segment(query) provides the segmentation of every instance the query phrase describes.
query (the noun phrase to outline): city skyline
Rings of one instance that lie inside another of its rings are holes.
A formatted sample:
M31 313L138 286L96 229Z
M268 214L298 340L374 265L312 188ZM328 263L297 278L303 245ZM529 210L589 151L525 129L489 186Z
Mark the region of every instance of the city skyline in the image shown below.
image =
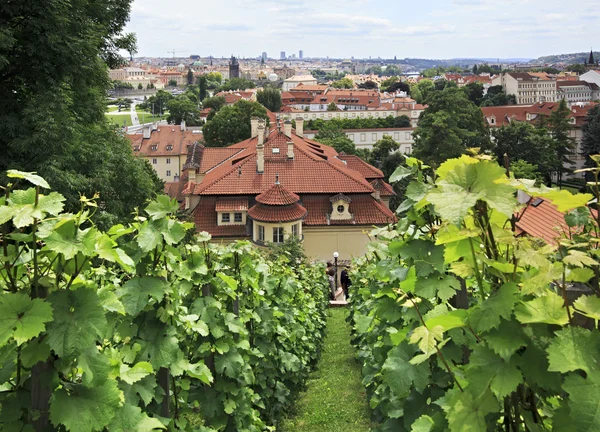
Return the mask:
M138 35L138 56L167 57L173 49L178 56L198 55L220 57L233 54L248 58L260 56L265 51L276 60L279 52L296 53L303 49L304 57L372 58L433 58L438 59L461 58L536 58L544 55L585 51L594 48L593 41L600 39L600 10L581 0L571 1L568 13L562 2L537 0L497 2L490 0L445 0L430 4L423 3L397 6L389 0L372 1L360 0L321 2L314 0L253 1L233 0L225 15L219 5L207 3L199 4L190 0L174 0L168 13L163 12L163 4L155 0L134 0L127 30Z

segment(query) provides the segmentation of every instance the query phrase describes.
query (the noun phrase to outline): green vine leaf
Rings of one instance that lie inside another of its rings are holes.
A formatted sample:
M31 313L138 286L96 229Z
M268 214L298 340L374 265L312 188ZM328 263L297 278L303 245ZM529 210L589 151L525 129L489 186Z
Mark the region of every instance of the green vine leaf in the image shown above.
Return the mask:
M0 296L0 347L6 344L11 338L15 340L17 345L21 345L37 336L46 329L46 324L52 320L53 316L53 312L50 304L41 299L30 299L27 295L20 293L7 293Z
M545 295L537 298L533 300L522 303L516 306L515 310L515 314L518 320L522 323L541 323L562 325L566 325L569 321L567 311L563 305L564 301L560 296L552 292L549 292Z
M387 383L394 394L398 397L407 397L412 387L419 391L423 391L428 382L430 374L428 365L424 363L416 365L411 364L410 361L416 352L416 347L410 345L404 342L390 350L382 368L383 380Z
M120 379L124 381L129 384L133 384L139 381L148 375L153 373L153 369L151 364L147 362L139 362L132 367L126 364L121 364L119 374Z
M107 381L101 385L91 388L75 384L67 388L60 388L55 391L50 401L50 419L55 426L64 425L67 431L82 432L102 431L116 415L122 402L122 393L117 387L115 381Z
M597 332L592 332L583 328L570 326L561 329L555 332L556 338L552 339L547 349L549 365L548 370L564 373L578 370L582 370L588 373L600 369L600 337Z
M158 429L164 430L168 429L156 418L150 417L138 407L130 404L124 404L118 411L108 427L109 432L147 432Z
M514 306L517 300L518 286L514 283L507 283L502 286L482 303L471 310L469 321L475 331L482 332L487 331L493 328L497 328L501 321L501 317L507 320L510 320Z
M11 178L15 178L22 179L26 180L34 185L39 186L43 188L50 189L50 185L42 177L38 175L34 172L25 172L11 169L7 171L7 177Z
M580 296L574 303L574 307L579 313L595 320L600 320L600 298L593 296Z
M578 375L570 375L565 378L564 389L568 392L570 397L568 403L571 413L570 412L572 430L583 431L593 431L597 430L600 423L600 371L596 370L589 373L586 379Z

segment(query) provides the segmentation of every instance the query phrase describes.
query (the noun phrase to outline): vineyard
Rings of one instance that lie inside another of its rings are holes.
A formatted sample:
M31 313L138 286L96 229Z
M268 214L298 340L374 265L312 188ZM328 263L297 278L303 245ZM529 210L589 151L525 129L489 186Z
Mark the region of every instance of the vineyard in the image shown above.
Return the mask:
M289 262L285 257L272 263L246 241L224 246L211 245L208 234L193 235L193 224L178 221L174 215L179 205L163 195L151 203L128 225L117 225L102 233L89 219L94 212L102 211L96 200L81 198L81 211L76 214L63 213L63 196L49 190L47 182L34 174L9 171L11 181L0 199L0 288L0 431L149 431L154 429L198 431L274 431L317 362L321 348L329 290L322 267Z
M408 166L398 167L391 181L409 181L404 202L398 210L406 214L396 225L375 231L380 242L373 244L369 253L355 263L352 308L354 338L371 407L383 431L594 431L600 431L600 335L597 327L600 314L598 255L598 235L600 228L598 212L584 206L594 197L589 194L574 195L506 177L505 169L483 158L465 156L445 162L435 172L415 159L407 158ZM517 234L518 217L531 205L517 202L517 190L552 201L559 211L566 213L560 239L555 245ZM598 169L587 170L597 179L592 188L597 191Z

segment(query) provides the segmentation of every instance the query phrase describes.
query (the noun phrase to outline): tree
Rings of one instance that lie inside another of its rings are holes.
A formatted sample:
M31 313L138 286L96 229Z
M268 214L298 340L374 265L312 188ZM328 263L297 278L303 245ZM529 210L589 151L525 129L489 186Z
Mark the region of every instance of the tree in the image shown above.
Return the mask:
M396 127L400 128L411 127L411 121L409 117L405 115L400 115L402 116L394 117L392 127Z
M538 170L538 166L534 164L529 163L523 160L519 160L510 162L510 170L513 174L515 178L520 179L528 179L537 180L538 182L542 182L543 178L541 174Z
M244 78L231 78L222 85L221 88L222 91L237 90L243 90L248 89L255 88L254 82Z
M140 82L138 85L138 89L141 89L139 90L143 89L143 86Z
M215 96L204 99L202 103L204 108L210 108L216 112L220 110L224 105L225 107L226 100L224 96Z
M338 106L332 101L327 107L327 111L336 111L338 110Z
M170 93L163 90L158 90L156 94L150 97L144 102L140 106L141 108L149 110L154 114L162 114L167 107L169 101L175 97Z
M567 66L567 71L575 72L579 74L582 74L586 72L587 70L585 65L581 64L575 64Z
M478 66L476 63L473 67L472 71L474 75L478 74Z
M479 82L471 82L461 88L465 93L471 102L478 106L480 106L483 100L483 84Z
M496 85L488 88L488 90L481 103L481 106L498 106L511 105L516 104L516 97L513 95L506 95L501 85Z
M547 124L548 130L551 134L553 142L553 151L556 156L554 159L555 164L553 168L559 186L562 182L563 174L572 172L572 170L564 165L572 165L574 162L568 157L572 154L575 147L574 140L571 136L572 127L570 121L570 116L571 112L564 99L560 101L558 108L551 113L548 119Z
M332 147L339 153L343 152L347 154L355 154L357 149L355 145L335 123L327 123L326 126L319 130L319 133L315 136L315 140Z
M410 95L410 85L407 83L399 81L398 81L388 86L387 90L389 93L404 92L408 95Z
M180 95L168 102L169 115L168 119L169 123L179 124L184 120L187 125L196 125L200 124L199 111L198 106L194 103L185 95Z
M522 161L536 166L536 170L544 177L545 182L549 182L551 173L556 165L552 139L548 134L547 130L542 128L537 128L526 122L511 122L509 125L500 127L492 130L493 142L494 142L493 151L500 165L504 166L504 154L508 156L510 161Z
M331 83L331 87L336 88L347 89L351 89L355 86L354 85L353 81L349 78L345 77Z
M389 88L394 84L400 81L399 77L395 76L393 76L386 79L381 82L380 89L383 91L390 91Z
M487 125L485 125L481 109L468 100L464 92L457 88L448 88L442 91L435 92L427 99L428 107L421 115L418 126L414 132L414 156L423 160L430 165L437 166L442 162L450 158L460 156L467 148L476 147L487 149L491 146Z
M589 156L600 154L600 105L594 105L588 112L585 118L585 122L582 128L582 134L581 151L586 158L584 166L589 168L596 167L596 163Z
M207 146L212 147L224 147L244 140L250 138L251 134L250 120L253 115L268 120L267 111L260 103L243 100L240 100L233 105L223 107L203 126L203 134Z
M282 105L281 93L278 89L267 87L257 92L257 101L267 108L269 110L273 112L279 112Z
M161 188L147 170L143 160L132 155L130 143L115 132L105 117L105 95L111 85L107 68L119 68L125 63L118 51L134 51L135 37L123 33L129 16L130 1L86 0L74 0L69 2L36 0L28 2L3 3L1 8L0 56L0 173L4 174L8 169L39 172L54 189L67 197L67 210L76 212L81 208L80 193L90 196L100 193L100 205L94 215L97 222L128 220L132 212Z
M176 87L177 85L177 81L173 79L170 79L168 82L168 86L172 87Z
M207 81L213 81L220 84L221 82L222 84L222 74L219 72L213 71L215 72L210 72L207 74L206 75Z
M369 89L374 90L378 89L378 84L371 80L368 80L363 83L358 85L357 87L363 89Z
M192 69L189 69L187 73L187 83L188 85L192 85L194 82L194 77Z
M199 89L199 97L200 101L202 101L206 99L207 95L207 78L205 75L201 75L203 76L198 77L197 82Z
M368 163L376 167L381 169L384 161L390 154L398 150L399 144L395 141L389 136L385 135L382 139L378 140L374 145L369 156Z
M429 96L435 89L434 83L430 80L422 80L417 83L410 86L410 91L411 97L421 104L425 104Z

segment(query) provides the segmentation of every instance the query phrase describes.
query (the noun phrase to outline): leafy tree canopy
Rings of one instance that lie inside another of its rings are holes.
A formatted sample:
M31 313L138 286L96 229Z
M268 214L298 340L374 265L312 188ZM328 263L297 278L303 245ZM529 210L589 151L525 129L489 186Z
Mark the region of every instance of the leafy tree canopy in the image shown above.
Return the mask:
M355 86L354 85L353 81L349 78L345 77L331 83L331 87L335 88L346 89L351 89Z
M596 163L590 158L590 155L600 154L600 105L594 105L588 112L585 119L585 122L582 128L583 138L582 136L581 151L586 156L585 167L596 167Z
M224 82L220 89L220 90L224 91L235 90L243 90L248 89L255 88L255 85L253 81L243 78L232 78Z
M134 208L141 205L161 186L144 161L133 156L129 142L114 132L104 116L106 93L111 85L106 68L118 68L124 63L118 50L135 51L135 36L124 32L130 11L130 0L107 1L73 0L69 2L54 0L38 0L27 2L14 2L2 6L2 29L0 33L0 154L0 174L10 168L37 172L44 176L52 187L67 197L67 209L74 211L80 208L79 193L92 195L99 192L101 205L95 215L98 220L112 221L129 218Z
M197 104L191 101L189 97L185 95L180 95L168 102L169 115L168 119L169 123L180 124L183 120L188 125L200 125L199 109Z
M277 89L271 87L267 87L257 92L257 101L267 108L269 110L273 112L279 112L282 105L281 92Z
M252 116L257 116L268 120L266 108L257 102L240 100L233 105L223 107L203 126L203 134L207 146L212 147L224 147L244 140L250 138L251 134L251 128L250 121Z
M357 149L355 145L336 124L326 124L315 137L315 140L332 147L339 153L343 152L347 154L356 154Z
M422 114L418 126L413 133L415 144L413 150L415 157L422 159L427 163L436 166L450 158L460 156L467 148L476 147L484 149L490 148L490 141L488 129L484 122L483 115L480 109L468 99L463 91L457 88L447 88L442 91L432 93L428 100L428 106Z

